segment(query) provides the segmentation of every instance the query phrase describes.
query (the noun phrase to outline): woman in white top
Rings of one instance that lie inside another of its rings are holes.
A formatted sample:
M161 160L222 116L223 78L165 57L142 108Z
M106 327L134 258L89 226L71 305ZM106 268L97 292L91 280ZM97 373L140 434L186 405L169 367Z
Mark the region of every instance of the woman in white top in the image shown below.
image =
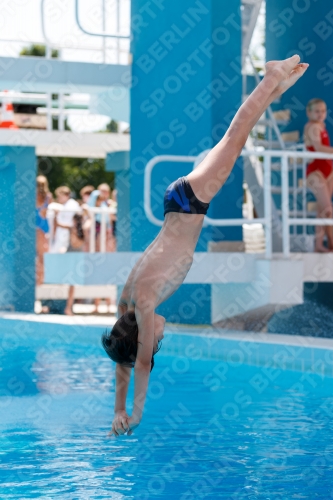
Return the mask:
M70 241L70 230L73 225L73 218L79 207L79 204L74 199L70 198L71 192L67 186L61 186L55 190L57 202L62 205L62 211L55 211L55 214L53 228L53 237L51 242L50 251L52 253L64 253L67 251Z

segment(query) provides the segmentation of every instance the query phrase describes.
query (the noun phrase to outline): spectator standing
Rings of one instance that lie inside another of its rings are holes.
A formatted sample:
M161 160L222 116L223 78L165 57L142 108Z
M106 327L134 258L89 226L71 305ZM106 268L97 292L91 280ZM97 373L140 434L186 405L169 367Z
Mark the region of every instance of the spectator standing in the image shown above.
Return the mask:
M70 243L67 252L80 252L84 251L84 241L83 220L83 216L80 214L75 214L73 218L73 224L70 230ZM66 315L73 315L74 295L75 289L73 285L70 285L68 297L66 307L64 311Z
M98 186L97 190L93 191L90 196L87 204L91 207L104 207L108 208L110 205L110 187L105 183ZM99 252L100 250L101 223L101 214L95 214L95 223L96 245L96 251ZM108 215L106 222L106 248L108 248L109 242L111 238L112 232L112 228L110 218Z
M108 208L110 205L110 188L107 183L103 183L98 186L97 190L93 191L90 196L87 204L91 207L104 207ZM101 214L95 214L95 223L96 245L96 251L99 252L100 250L101 226ZM111 222L109 214L106 221L106 250L110 247L112 235L112 229ZM98 312L98 307L100 303L100 299L95 299L95 312ZM110 298L106 298L106 303L109 308L111 304Z
M333 171L332 159L316 159L307 165L307 186L312 190L317 202L317 218L332 218ZM325 126L325 122L327 115L327 108L324 100L316 98L309 101L306 108L308 121L304 129L304 138L306 147L308 151L327 153L332 154L333 148L330 144L329 136ZM326 252L333 251L333 226L316 226L315 250L318 252ZM324 246L323 241L326 233L328 248Z
M49 247L49 224L46 215L48 205L52 200L52 196L49 190L48 182L46 176L39 175L36 180L36 224L37 228L36 233L36 279L37 285L41 285L44 281L44 253L48 251Z
M74 216L80 205L75 200L71 198L71 190L66 186L62 186L57 188L55 192L58 203L62 205L62 211L55 211L53 230L53 235L50 252L55 253L65 253L69 247L70 241L70 229L72 228Z
M82 203L83 204L89 203L88 202L90 196L95 190L94 186L90 185L86 185L88 186L84 186L80 191L80 196Z
M88 185L83 187L80 191L80 195L81 199L79 203L83 211L82 227L83 229L84 238L83 251L85 252L89 252L90 242L90 231L92 220L88 210L88 203L90 196L95 190L94 186Z
M110 248L109 251L114 252L112 251L116 251L116 232L117 212L117 190L113 188L112 192L109 206L114 209L115 213L111 214L110 216L112 227L112 231Z

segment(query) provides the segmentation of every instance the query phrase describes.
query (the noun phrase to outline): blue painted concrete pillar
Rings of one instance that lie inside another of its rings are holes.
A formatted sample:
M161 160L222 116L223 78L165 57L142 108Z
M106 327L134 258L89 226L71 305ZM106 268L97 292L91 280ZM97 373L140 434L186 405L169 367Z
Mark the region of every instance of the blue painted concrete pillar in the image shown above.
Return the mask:
M185 3L160 0L148 4L145 0L132 0L132 24L133 84L131 92L131 127L130 200L131 210L139 208L142 215L142 222L139 229L132 227L131 235L131 248L136 251L143 250L156 235L159 229L146 219L143 209L143 175L145 166L152 157L163 154L197 154L217 143L223 135L241 101L241 75L240 66L241 42L240 0L232 0L222 3L217 0L191 0ZM242 179L242 170L240 162L221 193L212 203L209 215L216 218L229 217L241 217ZM163 219L163 193L168 184L181 175L186 175L191 167L187 164L166 163L155 167L152 178L152 204L154 215ZM240 228L207 229L203 230L198 249L207 250L207 241L214 239L241 239Z
M212 94L211 123L212 147L222 138L239 107L242 103L241 49L241 26L240 9L241 1L222 2L218 0L211 0L211 37L214 48L212 52L211 77L210 87ZM210 216L217 219L242 217L243 191L243 160L239 159L233 169L225 185L211 203ZM232 228L223 227L219 228L211 228L211 241L230 240L242 240L242 227L236 227Z
M142 251L150 244L160 229L146 219L143 204L144 169L148 161L157 155L167 154L178 155L196 155L208 148L212 147L221 139L241 101L241 39L240 0L230 0L226 2L215 0L191 0L183 2L132 0L132 42L131 51L133 55L131 101L131 144L130 167L126 180L129 184L129 211L131 224L127 233L126 250ZM210 323L210 285L183 285L177 293L160 308L161 314L165 314L169 320L199 323ZM242 162L239 161L226 185L212 203L208 215L214 218L242 217ZM163 220L163 195L168 184L190 171L191 165L182 163L160 163L153 169L151 203L154 216ZM240 228L214 228L208 227L203 230L196 250L205 251L210 240L238 240L242 237Z
M131 251L130 238L131 230L131 226L134 222L133 217L131 220L130 201L130 190L129 175L130 155L129 151L120 151L112 153L108 153L106 157L106 171L110 171L115 173L115 187L117 190L117 220L116 233L117 241L117 251Z
M35 267L36 227L35 204L36 164L35 149L31 147L19 147L0 146L0 277L0 310L13 310L21 312L33 312L35 297Z
M286 130L299 130L302 136L304 124L307 120L305 110L307 102L314 97L323 98L327 103L328 108L327 127L330 135L333 140L333 56L332 52L333 34L333 3L322 0L271 0L266 3L266 60L285 58L297 53L301 56L302 61L310 63L310 67L300 82L288 92L282 96L281 101L278 105L279 109L287 108L291 109L291 122Z

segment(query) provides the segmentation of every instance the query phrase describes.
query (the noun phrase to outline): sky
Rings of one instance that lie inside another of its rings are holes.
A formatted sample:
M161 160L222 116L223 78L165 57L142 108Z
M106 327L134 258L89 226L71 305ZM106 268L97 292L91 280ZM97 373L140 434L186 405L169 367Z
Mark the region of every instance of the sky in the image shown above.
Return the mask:
M17 54L21 46L27 46L30 42L44 43L42 28L42 9L46 35L49 40L56 44L64 44L68 47L74 48L63 50L63 58L67 60L86 61L93 60L97 62L102 62L102 56L101 51L93 50L102 48L102 38L89 36L81 32L75 21L75 0L22 0L0 0L0 50L2 55L13 55ZM82 26L87 30L95 33L103 31L102 14L102 0L79 0L79 15ZM105 32L110 33L116 32L116 0L105 0L106 10L106 19ZM129 8L130 0L120 0L121 11L120 16L120 34L128 35L129 17ZM107 39L108 53L108 62L116 62L114 49L117 42L113 39ZM15 39L22 40L22 43L8 43L1 41L4 39ZM129 44L125 41L121 41L122 48L127 49ZM122 58L123 63L127 63L125 53Z
M17 57L21 49L33 43L45 44L42 28L42 21L41 6L43 5L43 14L46 37L56 46L63 45L70 48L61 49L60 57L65 60L96 62L103 62L102 47L103 42L100 37L88 36L81 32L76 23L75 16L75 0L14 0L0 0L0 55L10 57ZM103 32L102 7L102 0L78 0L79 8L80 22L86 30L96 33ZM109 117L98 115L89 115L89 120L79 115L74 115L69 118L68 122L73 131L82 132L93 132L103 129L110 120ZM116 0L105 0L106 14L105 32L114 34L117 30L116 9ZM130 0L120 0L121 9L120 14L120 34L128 35ZM116 40L106 39L106 61L110 63L117 63ZM128 64L129 41L120 40L121 51L119 63ZM19 40L14 42L9 42L5 40Z
M64 45L69 48L62 48L60 57L66 60L97 62L102 62L102 39L98 37L85 35L78 27L75 18L75 0L0 0L0 56L17 57L22 47L28 46L32 43L45 43L42 28L42 18L44 19L45 33L47 38L58 47ZM86 30L96 33L103 31L102 8L102 0L77 0L79 4L79 10L80 22ZM82 116L71 116L68 123L74 131L95 131L103 129L109 121L109 117L95 115L89 120L82 120ZM262 45L264 29L264 3L253 38L250 51L262 60L266 56ZM105 24L105 32L114 34L117 30L116 0L104 0L106 9ZM130 0L120 0L120 33L124 35L129 34ZM105 40L106 48L106 63L117 63L116 40L110 38ZM129 44L128 40L120 40L119 45L121 50L119 63L127 64L128 60ZM6 40L18 40L10 43Z

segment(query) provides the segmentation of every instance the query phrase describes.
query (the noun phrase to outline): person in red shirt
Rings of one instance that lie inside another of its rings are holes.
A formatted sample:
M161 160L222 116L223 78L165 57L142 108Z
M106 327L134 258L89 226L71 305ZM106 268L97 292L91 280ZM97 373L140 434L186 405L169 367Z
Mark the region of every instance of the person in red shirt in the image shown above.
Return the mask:
M326 159L316 159L307 165L307 184L314 194L317 202L317 216L321 218L332 218L332 208L333 180L333 169L332 160ZM305 126L304 133L305 147L310 151L316 151L326 153L333 153L333 147L330 146L330 141L328 133L325 127L325 121L327 114L327 110L326 103L321 99L316 98L309 101L306 108L307 114L309 120ZM333 251L333 226L316 226L315 250L318 252L326 252ZM323 241L326 233L327 238L328 248L324 246Z

